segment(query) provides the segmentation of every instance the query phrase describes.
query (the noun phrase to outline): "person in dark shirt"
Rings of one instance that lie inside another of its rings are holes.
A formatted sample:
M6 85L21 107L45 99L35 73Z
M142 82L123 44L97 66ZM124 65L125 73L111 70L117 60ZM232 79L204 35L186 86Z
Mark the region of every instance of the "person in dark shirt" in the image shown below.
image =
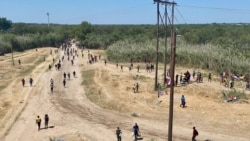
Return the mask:
M45 114L44 121L45 119L45 128L47 129L48 128L49 118L48 114Z
M193 132L192 141L196 141L196 136L198 136L198 132L194 126L193 128Z
M139 127L136 122L134 126L133 125L133 129L135 140L136 141L137 141L137 137L139 136Z
M118 126L116 131L117 141L121 141L122 139L121 134L122 136L122 132L120 128Z

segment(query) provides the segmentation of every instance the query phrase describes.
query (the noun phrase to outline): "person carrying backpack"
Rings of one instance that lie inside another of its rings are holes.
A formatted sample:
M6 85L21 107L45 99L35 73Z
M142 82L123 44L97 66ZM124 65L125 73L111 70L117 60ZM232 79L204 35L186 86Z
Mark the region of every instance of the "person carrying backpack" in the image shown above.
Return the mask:
M198 132L194 126L193 128L193 132L192 141L196 141L195 137L196 138L197 135L198 137Z

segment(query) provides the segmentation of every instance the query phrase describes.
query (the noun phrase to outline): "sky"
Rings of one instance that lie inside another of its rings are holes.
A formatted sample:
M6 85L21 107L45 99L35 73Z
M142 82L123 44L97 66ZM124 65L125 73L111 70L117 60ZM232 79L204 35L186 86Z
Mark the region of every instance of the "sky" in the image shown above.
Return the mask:
M86 21L92 24L157 24L157 7L153 0L0 0L0 17L4 17L15 23L19 22L28 23L48 23L48 18L50 23L61 24L79 24L84 21ZM250 0L174 0L177 4L175 7L175 24L189 24L212 23L250 23ZM164 5L160 5L160 12L163 17L164 14ZM171 10L169 6L168 10L169 14ZM167 0L171 2L173 0ZM46 14L49 13L49 16Z

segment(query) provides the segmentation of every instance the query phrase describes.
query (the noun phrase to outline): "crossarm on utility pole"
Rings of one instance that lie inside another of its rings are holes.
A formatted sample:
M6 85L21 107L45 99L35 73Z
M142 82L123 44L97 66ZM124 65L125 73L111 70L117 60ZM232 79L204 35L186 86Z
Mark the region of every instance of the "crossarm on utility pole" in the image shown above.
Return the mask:
M167 4L171 4L176 5L178 3L165 1L159 0L154 0L154 2L158 3Z

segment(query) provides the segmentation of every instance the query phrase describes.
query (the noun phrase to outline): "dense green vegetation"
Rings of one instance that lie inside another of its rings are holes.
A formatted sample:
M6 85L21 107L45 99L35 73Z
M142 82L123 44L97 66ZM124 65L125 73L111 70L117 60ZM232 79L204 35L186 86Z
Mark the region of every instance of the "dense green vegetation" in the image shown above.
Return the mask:
M183 35L185 39L188 43L199 44L205 44L210 43L214 45L217 45L225 47L231 46L232 47L241 46L246 44L250 44L250 35L249 31L250 29L250 25L248 24L206 24L202 25L181 25L177 26L177 27L179 34Z
M236 50L240 50L250 43L250 32L248 32L250 29L250 25L246 24L196 24L198 25L192 24L194 25L176 25L177 34L183 37L184 41L189 44L209 44L226 48L230 47ZM151 40L156 38L156 25L92 25L88 22L84 22L80 25L75 27L76 34L72 34L83 44L89 48L106 48L110 45L118 41L125 40L132 40L138 42L143 42L146 40ZM163 38L165 34L163 27L161 27L160 32L160 37ZM170 31L167 32L168 37L170 37Z
M90 23L86 22L82 22L79 26L75 26L72 31L72 36L81 42L79 43L85 47L94 49L99 48L105 49L107 48L114 43L118 41L125 40L134 40L138 42L142 42L150 39L155 38L155 27L151 25L91 25Z
M46 24L13 23L5 18L0 18L0 52L10 52L12 46L14 51L21 51L28 49L44 46L52 46L56 47L69 38L75 38L81 46L91 49L107 49L108 60L116 62L123 62L132 60L135 61L142 61L149 60L154 61L156 54L155 50L156 42L156 25L93 25L85 21L78 25L61 25L51 24L49 28ZM177 58L176 58L178 65L189 66L197 68L207 68L212 69L218 72L225 71L236 71L239 73L246 73L250 67L248 63L250 55L249 51L250 37L250 25L246 24L200 24L194 25L176 25L176 30L178 35L177 50ZM164 47L164 38L165 32L162 26L160 32L160 41L159 58L163 63L165 50ZM168 48L166 52L168 61L170 43L168 38ZM168 30L167 35L169 39L170 33Z
M246 53L238 52L230 48L224 48L216 46L210 44L202 45L194 45L188 44L180 38L178 38L177 41L176 59L176 63L181 66L185 66L190 67L197 69L208 69L213 70L217 72L227 71L239 73L245 73L249 71L250 65L249 63L250 59L243 55ZM120 41L110 46L107 50L107 55L109 60L116 62L127 62L132 59L136 62L142 62L146 60L150 60L155 61L156 57L155 49L156 41L154 40L150 40L142 43L137 43L133 41ZM159 49L159 59L162 63L164 60L164 51L165 53L164 41L165 40L161 39ZM170 57L169 58L170 52L170 43L168 43L168 47L166 52L167 56L167 63L169 63Z
M199 69L209 69L214 71L219 72L225 71L234 72L238 74L244 74L248 73L250 66L248 62L250 61L249 56L249 43L250 37L248 31L250 25L230 24L212 24L210 25L180 25L176 26L178 35L177 48L177 56L176 61L178 65L191 67ZM125 40L120 40L110 46L107 50L108 59L115 62L120 62L129 61L132 59L135 61L139 61L150 60L154 61L156 55L155 51L156 43L155 38L148 39L145 37L141 38L144 40L138 42L139 35L133 38L129 38ZM162 63L164 59L164 44L163 33L161 33L160 47L159 52L159 58ZM167 62L169 59L170 48L170 43L168 43L167 56Z
M0 19L0 31L0 52L10 52L12 47L14 51L21 51L34 48L47 46L58 47L62 42L63 44L64 40L70 37L70 30L68 26L66 25L51 25L48 29L48 26L44 24L36 24L16 23L12 23L11 21L5 22L9 20L2 18L6 20L1 20L1 18ZM10 25L6 26L7 23Z
M5 31L11 28L12 22L13 21L8 20L5 18L0 18L0 31Z

